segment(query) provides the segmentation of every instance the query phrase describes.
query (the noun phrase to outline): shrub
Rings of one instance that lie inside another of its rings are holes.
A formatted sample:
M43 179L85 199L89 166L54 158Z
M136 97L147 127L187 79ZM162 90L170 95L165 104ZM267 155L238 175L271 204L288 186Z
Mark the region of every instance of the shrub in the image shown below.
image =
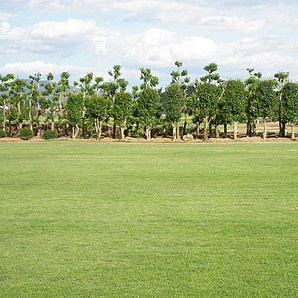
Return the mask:
M33 138L33 132L29 129L31 128L26 127L28 128L22 128L20 131L20 138L23 140L27 140Z
M46 130L43 135L43 138L46 139L53 139L57 138L57 134L56 130Z
M6 135L6 133L2 130L0 130L0 138L4 138Z

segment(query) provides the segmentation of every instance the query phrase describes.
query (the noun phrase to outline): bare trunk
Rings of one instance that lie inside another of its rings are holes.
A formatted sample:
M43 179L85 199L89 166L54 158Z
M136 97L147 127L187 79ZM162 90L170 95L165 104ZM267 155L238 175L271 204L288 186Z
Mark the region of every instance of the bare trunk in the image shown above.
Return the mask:
M5 111L6 103L4 97L3 100L3 130L6 134L6 114L5 116L6 109Z
M102 120L99 121L98 134L98 139L99 141L101 137L102 127Z
M149 141L151 138L151 129L146 126L145 131L146 139Z
M200 134L200 123L197 122L196 131L196 138L199 138Z
M295 125L296 124L292 123L291 137L292 140L296 139L295 138Z
M180 134L179 129L180 131L179 125L179 121L177 121L176 126L176 137L179 138L180 138Z
M172 123L173 135L173 140L175 143L176 139L176 127L175 123Z
M227 123L224 123L224 135L226 138L227 134Z
M216 138L219 138L219 129L217 124L215 127Z
M264 118L264 129L263 136L263 140L266 141L267 133L266 118Z
M122 123L120 127L121 133L121 139L123 140L125 137L124 132L126 125L126 118L123 123Z
M238 131L237 133L238 126L238 122L236 121L234 121L234 140L238 139L237 138L237 137Z
M29 118L29 122L30 122L29 126L31 131L33 130L32 119L31 110L32 106L31 102L31 98L29 96L29 116L28 114Z
M72 130L72 139L76 139L77 135L78 135L79 129L78 124L76 124L75 127L73 125Z

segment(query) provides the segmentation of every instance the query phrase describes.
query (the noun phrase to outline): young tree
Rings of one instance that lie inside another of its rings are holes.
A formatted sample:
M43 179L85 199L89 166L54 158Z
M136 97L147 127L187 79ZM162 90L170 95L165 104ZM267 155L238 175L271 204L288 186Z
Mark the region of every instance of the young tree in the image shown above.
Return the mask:
M286 121L283 119L284 109L282 102L283 87L284 87L288 79L289 73L290 72L284 72L280 71L280 72L275 74L274 77L277 79L278 83L278 94L279 112L279 135L284 137L285 135L286 125Z
M257 117L256 108L256 92L257 86L259 83L261 79L262 75L260 72L256 73L253 73L254 69L249 69L248 67L247 71L248 71L250 76L249 78L245 80L246 90L246 105L247 125L247 136L251 137L254 126L253 124L255 121Z
M69 93L69 94L66 106L68 123L69 123L72 129L72 139L76 139L77 136L79 131L79 126L82 122L83 101L83 94L81 93L75 94Z
M120 126L121 135L121 139L124 139L125 135L124 136L124 131L126 126L127 118L132 115L132 96L128 93L122 91L115 94L115 101L112 110L113 117L115 122L115 124Z
M266 140L267 134L267 128L266 124L267 118L271 118L275 115L277 101L276 100L276 94L274 90L274 88L276 85L276 81L268 79L269 80L263 80L258 83L256 90L256 103L257 113L258 117L262 117L264 125L263 140Z
M166 118L171 124L172 125L173 137L173 141L175 142L177 138L177 133L176 129L177 125L181 116L181 91L179 85L176 83L171 83L170 85L166 87L165 93L165 97L166 103L165 101Z
M295 124L297 124L298 118L298 83L288 82L283 86L282 98L281 99L283 110L282 116L281 120L285 122L289 122L292 124L292 128L291 137L293 140L295 137Z
M197 94L197 105L204 122L204 140L208 139L208 124L209 126L209 131L211 134L211 120L215 117L218 110L218 105L225 91L223 83L218 73L214 73L217 69L217 63L211 63L203 68L209 73L204 76L200 78L201 83L197 85L196 90L197 88L196 96Z
M105 95L101 95L93 94L90 100L86 102L87 113L87 117L94 122L94 126L95 126L97 140L99 140L101 136L102 128L102 122L106 119L107 115L108 108L109 102L106 96Z
M176 61L174 66L177 66L177 71L172 71L171 73L172 79L172 83L176 83L181 90L181 95L184 99L181 99L181 112L184 108L185 119L184 128L184 132L185 132L187 121L187 104L186 97L187 85L190 81L188 77L186 77L188 73L187 70L182 70L182 72L180 72L180 68L182 67L182 62L180 61ZM180 127L179 122L180 118L176 123L176 134L178 138L180 135L179 131Z
M138 113L137 113L140 124L144 126L145 130L146 139L149 140L151 139L151 133L152 129L157 122L160 117L162 106L160 102L160 98L158 94L157 90L150 88L144 88L140 93L137 100L137 109Z
M238 139L237 138L237 126L238 122L244 120L245 108L245 84L241 80L237 79L230 79L225 82L225 92L220 103L219 107L220 111L220 115L225 125L232 122L234 123L234 140ZM226 127L225 129L225 135L226 133Z

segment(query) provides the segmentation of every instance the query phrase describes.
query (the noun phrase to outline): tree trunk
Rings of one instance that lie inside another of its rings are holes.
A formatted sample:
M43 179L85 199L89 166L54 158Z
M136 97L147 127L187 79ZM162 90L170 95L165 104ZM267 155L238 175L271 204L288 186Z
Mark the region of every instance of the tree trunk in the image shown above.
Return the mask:
M227 123L224 123L224 135L226 138L227 134Z
M176 126L174 122L172 123L173 135L173 140L175 143L176 139Z
M215 127L216 138L219 138L219 129L217 124Z
M76 124L75 127L73 125L72 130L72 139L76 139L77 135L78 135L79 129L78 124Z
M267 131L266 120L264 117L264 129L263 136L263 140L266 141L267 135Z
M29 115L28 114L29 118L29 122L30 122L29 126L31 131L33 131L32 119L31 112L32 103L31 105L31 99L29 96L29 113L28 111Z
M208 117L207 115L204 119L204 140L205 142L208 138Z
M291 133L291 139L294 140L295 138L295 125L296 124L292 123L292 127L290 128L292 128Z
M185 119L183 129L183 135L186 135L187 119L187 113L185 109Z
M102 120L100 120L99 123L98 131L98 135L97 139L100 140L101 136L102 128Z
M146 139L149 141L151 138L151 130L152 129L148 128L148 126L145 127L145 131Z
M179 121L177 121L176 126L176 137L179 138L180 138L179 125Z
M213 135L212 130L212 124L210 120L209 123L209 135L212 139Z
M196 131L196 138L198 139L200 135L200 124L201 123L197 122Z
M238 122L236 121L234 121L234 140L237 140L237 136L238 132L237 133L238 126Z
M6 118L5 111L6 113L5 107L6 109L6 103L4 97L3 99L3 130L6 134Z

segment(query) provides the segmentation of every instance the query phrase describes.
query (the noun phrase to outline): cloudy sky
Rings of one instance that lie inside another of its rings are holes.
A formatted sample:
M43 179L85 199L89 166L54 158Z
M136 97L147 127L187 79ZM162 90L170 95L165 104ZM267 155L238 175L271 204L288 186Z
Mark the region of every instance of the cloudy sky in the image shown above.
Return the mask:
M118 64L122 65L122 77L128 80L131 86L140 84L140 67L150 68L160 79L160 86L165 86L171 81L170 72L175 69L174 61L183 61L183 68L188 70L191 80L204 75L203 66L216 61L221 78L247 78L246 68L253 68L258 72L262 72L264 77L272 77L277 71L289 71L291 80L298 81L298 6L297 1L286 0L282 1L252 0L248 1L238 0L215 0L211 1L191 0L68 0L0 0L0 74L12 73L23 78L40 71L43 79L51 71L57 81L61 72L68 71L71 75L71 80L77 80L88 72L92 72L97 76L104 76L105 80L109 80L108 70L112 69L113 65Z

